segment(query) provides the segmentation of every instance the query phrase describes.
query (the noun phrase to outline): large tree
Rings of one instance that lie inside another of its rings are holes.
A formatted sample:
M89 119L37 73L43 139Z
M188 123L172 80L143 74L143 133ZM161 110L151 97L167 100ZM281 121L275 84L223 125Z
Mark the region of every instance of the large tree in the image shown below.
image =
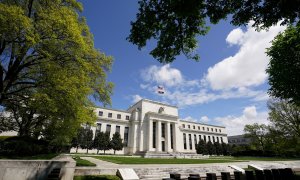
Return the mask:
M111 147L114 151L114 155L117 150L122 150L124 146L123 141L122 143L122 139L120 133L116 132L115 135L114 133L110 143L111 145Z
M109 104L112 84L106 82L106 74L110 69L112 58L106 56L95 48L93 42L93 38L86 23L84 18L79 15L82 8L81 4L74 0L18 0L14 1L6 0L0 0L0 59L1 63L0 70L0 105L5 107L5 111L12 113L17 109L20 114L27 115L20 111L21 109L34 110L36 114L47 117L43 122L40 135L55 144L68 144L75 135L81 123L93 123L97 117L93 113L91 97L95 98L104 104ZM23 101L31 104L18 108ZM27 117L21 117L25 121Z
M284 32L279 34L275 38L272 42L272 46L267 50L267 54L270 58L270 62L267 71L269 75L269 83L271 86L269 92L272 96L283 99L287 99L292 102L300 105L300 44L300 23L295 26L289 26Z
M103 150L105 155L105 151L111 149L111 142L110 133L108 132L98 132L95 137L94 142L94 146L97 150L97 155L99 151L99 150Z
M268 128L267 126L268 125L255 123L251 125L245 125L244 129L245 135L245 137L250 138L251 138L252 142L258 150L260 150L264 152L266 149L267 142L267 138Z
M230 13L232 17L231 23L235 25L244 25L254 20L253 26L259 28L267 28L280 22L283 24L291 24L295 22L299 22L300 0L282 0L278 1L270 0L191 0L139 0L139 11L136 20L131 23L132 27L128 40L139 47L139 49L145 46L149 40L157 40L157 46L149 53L160 62L167 63L172 62L179 54L184 54L189 58L198 60L199 56L192 53L197 46L197 36L207 34L208 30L207 22L214 23L218 23L220 19L225 19Z

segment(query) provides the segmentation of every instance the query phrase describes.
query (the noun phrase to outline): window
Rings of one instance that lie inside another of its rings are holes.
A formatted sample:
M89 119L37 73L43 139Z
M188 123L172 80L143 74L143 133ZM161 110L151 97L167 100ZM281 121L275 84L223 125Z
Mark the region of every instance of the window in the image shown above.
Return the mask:
M195 133L194 136L194 138L195 150L197 146L197 137Z
M152 131L153 137L152 135L153 139L152 142L153 142L152 146L154 147L152 148L156 148L156 122L153 122L153 131L152 129L153 133Z
M128 145L129 129L129 127L125 127L124 134L124 146L127 147Z
M185 128L185 124L182 124L182 127Z
M213 142L215 142L215 138L216 137L212 136L213 140Z
M127 114L126 119L126 120L130 120L128 119L130 118Z
M120 134L120 126L116 126L116 131L114 131Z
M217 132L217 129L215 129L215 132Z
M203 135L205 143L206 141L206 136L204 135Z
M192 136L193 135L189 134L189 142L190 150L192 150Z
M209 131L209 128L207 126L207 131Z
M111 118L112 117L112 113L108 113L108 117Z
M198 126L198 130L200 130L200 126Z
M223 143L223 139L224 138L220 137L222 143Z
M219 137L215 137L217 138L217 142L219 143Z
M205 129L205 127L202 127L203 132Z
M111 125L109 124L107 124L106 128L106 132L110 133L111 129Z
M103 111L99 111L98 115L101 116L103 116Z
M194 124L193 129L195 129L195 125Z
M199 142L201 139L201 135L199 135Z
M188 125L189 130L190 129L190 125Z
M121 114L117 114L117 119L121 119Z
M211 141L211 137L209 135L208 137L208 141Z
M212 133L213 132L213 128L211 128Z
M97 123L96 131L97 129L97 131L101 131L101 123Z
M165 137L165 123L161 123L161 134L164 139Z
M187 149L186 136L185 132L184 134L183 132L183 137L184 145L184 149Z
M221 133L221 129L219 129L220 134Z

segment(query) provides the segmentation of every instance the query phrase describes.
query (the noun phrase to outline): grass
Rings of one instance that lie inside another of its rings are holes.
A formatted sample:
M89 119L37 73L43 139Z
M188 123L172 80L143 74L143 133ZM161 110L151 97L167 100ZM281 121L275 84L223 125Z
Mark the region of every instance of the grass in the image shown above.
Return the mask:
M97 175L97 176L95 175L91 176L93 175L89 175L87 176L74 176L74 179L72 180L120 180L120 178L116 176L112 175Z
M78 156L73 156L73 158L76 162L76 166L95 166L97 165L87 160L83 159L82 159Z
M151 158L131 157L111 156L93 156L91 157L96 158L102 160L107 161L118 164L197 164L218 163L236 162L255 161L283 161L296 160L300 160L298 159L285 158L275 157L241 157L221 156L213 156L209 158L205 159L171 159Z
M39 154L41 155L27 156L0 156L0 159L14 159L29 160L49 160L57 156L58 155L60 154Z

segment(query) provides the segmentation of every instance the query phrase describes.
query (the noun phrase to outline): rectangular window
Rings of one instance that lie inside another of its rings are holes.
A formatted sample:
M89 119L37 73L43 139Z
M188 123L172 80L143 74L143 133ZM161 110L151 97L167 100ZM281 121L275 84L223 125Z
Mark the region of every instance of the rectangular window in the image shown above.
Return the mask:
M215 129L215 132L217 132L217 129Z
M194 136L194 138L195 150L197 146L197 137L195 133Z
M215 138L216 137L212 136L213 140L213 144L215 142Z
M219 142L219 137L216 137L218 144Z
M161 123L161 134L164 139L165 137L165 123Z
M195 129L195 125L194 124L193 129Z
M101 116L103 116L103 111L99 111L98 115Z
M117 131L120 135L120 126L116 126L116 133Z
M204 138L205 143L206 141L206 136L204 135L203 134Z
M213 132L213 128L211 128L212 133Z
M211 141L211 137L209 135L208 137L208 141Z
M198 130L200 130L200 126L198 126Z
M121 119L121 114L117 114L117 119Z
M109 124L107 124L106 128L106 132L110 133L111 129L111 125Z
M173 124L170 124L170 134L171 138L170 136L171 142L171 149L173 149Z
M97 129L97 131L101 131L101 123L97 123L96 131Z
M124 146L127 147L128 145L129 129L129 127L125 127L124 132Z
M152 135L153 139L152 138L153 145L152 143L153 148L156 148L156 122L153 122L153 133L152 131L153 137Z
M183 137L184 145L184 149L187 149L186 134L184 133L183 132Z
M207 131L209 131L209 128L207 126Z
M190 129L190 125L188 125L189 130Z
M223 139L224 138L220 137L221 141L221 143L223 143Z
M189 135L189 142L190 150L192 150L192 137L190 133Z
M185 128L185 124L182 124L182 127Z
M199 135L199 142L201 139L201 135Z
M126 120L130 120L128 119L130 118L127 114L126 119Z
M112 117L112 113L108 113L108 117L111 118Z
M202 128L203 132L205 129L203 126Z
M221 129L219 129L220 134L221 133Z

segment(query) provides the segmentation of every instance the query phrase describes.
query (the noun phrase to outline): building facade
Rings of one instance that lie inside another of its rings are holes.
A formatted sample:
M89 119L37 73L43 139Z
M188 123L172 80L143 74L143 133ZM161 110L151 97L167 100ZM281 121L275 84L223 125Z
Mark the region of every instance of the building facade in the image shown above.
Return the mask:
M155 152L159 153L163 152L176 153L196 153L196 145L200 139L213 142L226 143L228 142L227 135L225 127L221 126L210 125L187 121L181 120L178 115L178 107L146 99L142 99L130 107L125 111L106 108L96 108L95 111L97 113L98 119L95 127L92 127L94 134L99 131L110 133L111 138L115 132L119 132L125 145L122 151L116 152L119 154L142 154L148 152ZM73 148L71 152L75 152Z
M248 138L243 135L236 135L234 136L228 136L228 143L232 145L250 145L251 143L251 138Z

